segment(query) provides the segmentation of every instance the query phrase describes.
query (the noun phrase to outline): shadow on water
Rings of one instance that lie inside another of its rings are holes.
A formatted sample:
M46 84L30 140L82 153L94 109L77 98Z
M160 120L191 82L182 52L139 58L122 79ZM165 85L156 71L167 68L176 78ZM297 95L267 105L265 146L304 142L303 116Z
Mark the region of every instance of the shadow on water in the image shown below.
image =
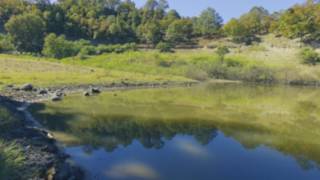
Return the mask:
M320 90L305 88L270 87L229 85L227 86L209 86L186 89L178 88L163 90L139 90L119 92L116 98L113 93L105 93L97 97L87 98L76 96L67 98L61 103L41 103L33 105L30 109L34 115L41 123L55 134L57 138L69 147L83 147L83 151L89 154L102 148L107 152L114 152L121 147L126 148L138 141L146 149L161 150L178 136L191 136L200 145L206 147L214 142L221 132L226 137L231 138L241 144L245 150L256 150L264 146L294 158L303 170L309 170L320 166L320 144L318 140L320 136L320 104L315 97L319 97Z

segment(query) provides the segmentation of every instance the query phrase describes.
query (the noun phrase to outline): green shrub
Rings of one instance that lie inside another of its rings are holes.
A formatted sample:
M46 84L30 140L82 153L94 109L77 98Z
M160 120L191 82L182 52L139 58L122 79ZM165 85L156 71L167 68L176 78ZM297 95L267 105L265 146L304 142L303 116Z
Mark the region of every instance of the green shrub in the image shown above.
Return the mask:
M208 79L209 77L207 72L201 69L193 67L191 67L186 73L186 77L196 80L200 81L204 81Z
M83 47L79 52L77 56L78 58L82 59L82 60L87 58L90 53L90 49L86 47Z
M271 68L259 66L252 66L244 71L242 79L249 82L266 83L271 83L275 81L274 72Z
M223 62L225 57L230 51L228 48L229 47L223 46L219 46L216 51L217 55L218 55L221 62Z
M300 55L302 59L302 62L305 64L315 65L320 62L320 57L319 55L314 49L310 48L305 48L301 50Z
M65 36L60 36L58 37L54 34L49 34L45 39L44 47L42 52L44 56L55 58L61 59L61 58L74 56L78 54L80 50L80 44L77 44L72 42L65 39Z
M96 48L96 54L111 53L115 52L116 53L121 53L132 50L132 51L136 51L137 49L137 45L134 43L130 43L126 44L122 44L124 45L119 44L113 45L98 45Z
M169 43L163 42L161 42L157 44L156 49L157 49L161 52L173 52L173 46Z
M0 53L7 52L15 51L15 48L13 44L10 40L9 36L1 35L0 33Z

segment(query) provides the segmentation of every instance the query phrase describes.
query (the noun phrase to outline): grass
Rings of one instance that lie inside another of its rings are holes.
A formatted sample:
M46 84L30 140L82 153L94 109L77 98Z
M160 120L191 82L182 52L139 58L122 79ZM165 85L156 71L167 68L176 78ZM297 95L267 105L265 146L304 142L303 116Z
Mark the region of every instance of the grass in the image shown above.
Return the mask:
M0 106L0 179L17 179L21 178L19 172L23 167L24 166L25 158L22 151L22 148L14 142L8 142L2 139L3 134L4 134L10 130L15 128L21 125L21 121L5 107L1 105Z
M0 55L0 84L21 84L29 82L42 86L47 86L73 84L90 84L107 83L123 81L140 82L163 82L168 81L181 82L197 80L206 80L210 78L219 79L240 80L258 82L269 82L304 84L319 84L320 80L320 70L319 66L311 66L302 64L298 54L303 45L297 42L283 38L276 38L271 35L261 37L261 42L248 46L241 46L225 40L202 42L206 46L210 45L217 46L222 43L228 45L231 50L224 63L220 63L214 49L178 50L174 53L160 53L156 51L145 51L127 52L119 54L112 53L89 57L83 60L77 57L67 58L61 60L24 56L4 55Z
M17 179L22 178L18 175L21 175L20 171L24 166L25 158L22 151L22 148L18 145L14 143L8 143L0 140L0 179Z
M0 84L4 85L7 84L17 84L32 83L36 85L43 86L68 85L73 84L75 85L80 84L91 84L108 83L124 81L137 82L151 82L158 81L156 82L175 81L191 81L186 78L172 75L155 75L136 72L123 71L115 69L112 70L100 68L94 65L90 66L83 66L80 62L77 64L72 64L72 62L64 63L57 60L24 56L0 55Z

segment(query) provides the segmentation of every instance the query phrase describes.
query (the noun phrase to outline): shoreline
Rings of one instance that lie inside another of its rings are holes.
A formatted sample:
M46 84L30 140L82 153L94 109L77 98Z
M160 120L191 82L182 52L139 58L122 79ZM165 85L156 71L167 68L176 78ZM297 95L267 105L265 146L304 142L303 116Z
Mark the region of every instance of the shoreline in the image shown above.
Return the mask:
M23 109L24 103L18 102L10 99L6 97L0 96L0 101L2 105L8 109L13 115L17 116L21 123L21 124L5 133L0 136L7 142L13 142L22 148L25 157L24 168L18 175L22 178L31 179L49 179L47 180L56 179L83 179L83 171L78 167L72 164L69 160L69 155L64 152L64 150L57 145L57 141L53 138L51 134L41 127L37 127L31 122L29 118L25 113L27 109Z
M51 98L53 93L60 92L65 96L76 93L83 92L93 87L97 88L103 92L108 91L137 89L158 88L181 87L188 87L201 83L199 82L186 82L174 83L147 83L141 84L127 83L100 85L59 86L48 88L48 93L43 95L39 95L38 88L35 88L31 91L18 90L13 86L0 91L0 103L7 108L11 112L18 115L20 120L22 121L22 126L11 130L8 134L4 135L4 139L10 142L15 142L23 147L27 165L32 167L34 171L38 172L37 177L31 177L29 178L44 179L78 179L80 180L84 178L84 171L75 164L70 161L70 156L64 152L64 148L60 146L58 141L35 119L32 116L28 110L28 107L33 103L47 101ZM30 175L22 174L28 176Z

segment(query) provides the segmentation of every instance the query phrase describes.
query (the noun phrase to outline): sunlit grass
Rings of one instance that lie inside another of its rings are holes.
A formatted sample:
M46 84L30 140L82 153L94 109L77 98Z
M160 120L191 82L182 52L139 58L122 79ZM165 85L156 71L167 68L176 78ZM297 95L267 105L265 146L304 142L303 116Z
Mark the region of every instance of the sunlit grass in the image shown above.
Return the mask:
M175 53L160 53L154 50L131 51L118 54L116 53L110 53L97 56L92 56L85 59L81 59L77 57L67 58L60 60L26 56L4 55L0 55L0 84L22 84L27 82L47 86L74 84L106 83L123 81L123 80L136 82L173 81L177 82L197 80L206 80L212 78L220 79L239 80L258 82L269 82L288 83L297 82L301 84L306 83L320 83L320 66L311 66L302 64L299 55L299 51L303 45L295 41L282 38L275 38L272 34L261 38L261 43L256 43L250 46L245 46L228 42L230 47L231 53L227 55L225 62L221 64L216 54L214 49L177 50ZM223 43L227 40L220 40L212 43L219 44ZM210 45L211 42L205 42Z

